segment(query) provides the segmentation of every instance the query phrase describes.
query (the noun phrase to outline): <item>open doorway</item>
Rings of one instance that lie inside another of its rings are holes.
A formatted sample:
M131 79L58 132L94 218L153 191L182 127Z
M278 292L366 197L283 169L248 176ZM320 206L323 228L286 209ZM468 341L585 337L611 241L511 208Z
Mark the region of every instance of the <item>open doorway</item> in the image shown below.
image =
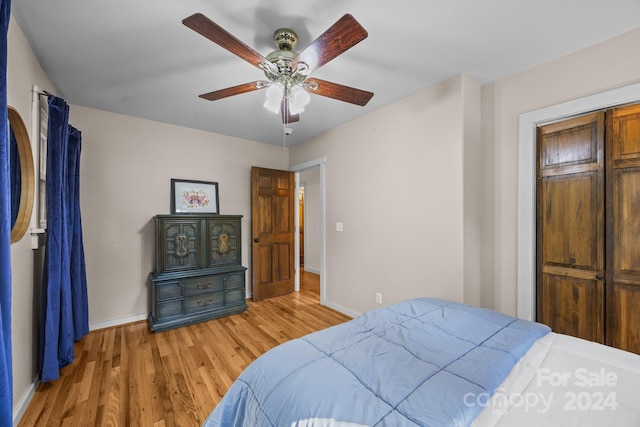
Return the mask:
M317 297L318 301L320 300L320 272L319 241L320 237L319 172L319 167L315 167L299 173L298 200L299 205L298 236L299 253L300 289L305 291Z
M309 286L317 292L319 303L324 304L325 287L324 266L324 240L325 232L324 209L324 159L322 158L291 167L290 170L296 172L296 190L299 206L296 210L296 235L295 260L296 266L295 289L299 291L303 287Z

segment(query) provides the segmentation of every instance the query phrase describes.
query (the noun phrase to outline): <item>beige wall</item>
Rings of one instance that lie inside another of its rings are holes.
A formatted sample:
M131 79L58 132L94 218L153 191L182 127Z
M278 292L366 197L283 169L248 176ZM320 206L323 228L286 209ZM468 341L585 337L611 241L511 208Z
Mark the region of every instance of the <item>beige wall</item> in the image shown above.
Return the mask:
M634 54L640 41L640 29L480 88L466 76L460 76L365 116L291 149L291 163L295 164L323 156L327 157L327 302L356 313L374 307L373 294L382 291L385 304L416 295L446 296L516 315L517 275L518 120L520 114L640 82L640 56ZM344 233L334 232L337 221L344 222Z
M483 305L483 296L487 294L481 282L481 273L483 260L482 243L484 232L482 221L482 209L483 197L482 180L484 165L482 160L481 131L481 86L468 77L463 75L462 79L463 89L462 93L463 99L463 231L464 248L463 277L464 303L476 305Z
M327 303L350 312L359 313L376 307L375 292L383 293L383 306L407 298L427 295L463 301L463 165L464 127L463 98L472 81L459 76L333 130L314 139L291 148L291 165L326 156L326 293ZM336 221L344 224L344 232L335 231Z
M170 178L178 178L218 182L221 214L244 214L242 221L243 234L242 251L243 265L249 267L250 193L250 170L252 165L271 168L282 168L283 162L289 163L281 147L164 124L77 106L71 106L70 122L82 131L81 180L81 202L89 299L89 320L93 327L119 323L132 317L144 319L149 311L149 293L147 277L154 267L154 232L152 216L170 213Z
M38 313L34 305L34 272L38 267L41 253L31 250L30 238L28 232L23 239L11 245L12 291L12 331L14 408L24 402L31 390L37 367L36 351L37 339L37 319ZM7 97L8 105L13 106L20 114L29 133L31 133L31 96L32 86L35 82L50 91L54 89L36 59L16 22L11 18L8 34L7 89ZM32 142L34 138L30 135Z
M483 221L488 232L484 234L482 245L486 262L483 266L483 284L487 287L494 286L487 292L493 294L493 307L508 314L516 314L517 250L518 122L520 114L638 82L640 82L640 56L636 53L640 44L640 28L610 40L524 72L484 86L482 90L483 149L485 162Z

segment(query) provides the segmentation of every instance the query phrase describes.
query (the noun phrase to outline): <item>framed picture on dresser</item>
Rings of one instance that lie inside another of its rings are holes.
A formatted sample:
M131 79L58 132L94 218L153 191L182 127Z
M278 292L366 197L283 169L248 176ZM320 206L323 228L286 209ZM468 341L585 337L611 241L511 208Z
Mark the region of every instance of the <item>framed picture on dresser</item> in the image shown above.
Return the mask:
M218 183L214 182L180 179L171 179L171 214L220 214L218 190Z

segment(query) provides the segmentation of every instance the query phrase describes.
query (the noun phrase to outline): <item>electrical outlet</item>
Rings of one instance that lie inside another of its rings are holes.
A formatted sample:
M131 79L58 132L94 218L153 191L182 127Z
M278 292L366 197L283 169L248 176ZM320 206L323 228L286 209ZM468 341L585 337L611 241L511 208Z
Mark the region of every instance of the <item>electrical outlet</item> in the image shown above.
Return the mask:
M380 293L376 293L376 303L378 304L382 304L382 294Z

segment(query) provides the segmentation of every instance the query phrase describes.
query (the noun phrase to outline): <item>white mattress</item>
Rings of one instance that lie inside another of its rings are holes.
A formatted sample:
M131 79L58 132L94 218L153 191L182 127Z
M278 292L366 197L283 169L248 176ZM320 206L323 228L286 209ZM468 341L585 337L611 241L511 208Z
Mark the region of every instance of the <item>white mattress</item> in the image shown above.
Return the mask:
M569 336L553 333L549 333L537 341L514 368L474 421L473 426L515 426L519 427L536 426L582 427L587 426L640 426L640 355L634 354ZM487 396L465 396L471 401L476 399L483 403L487 402Z

